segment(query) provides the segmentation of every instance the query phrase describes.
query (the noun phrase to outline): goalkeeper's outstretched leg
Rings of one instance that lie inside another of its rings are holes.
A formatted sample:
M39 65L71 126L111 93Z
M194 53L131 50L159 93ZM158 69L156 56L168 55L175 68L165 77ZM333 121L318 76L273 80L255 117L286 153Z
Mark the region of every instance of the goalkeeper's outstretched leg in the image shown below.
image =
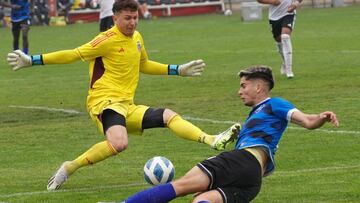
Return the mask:
M180 115L169 109L165 109L164 114L164 121L171 130L178 136L185 139L207 144L213 148L217 150L224 150L227 145L235 140L239 132L241 124L235 124L225 131L217 135L210 135L204 132L199 128L188 121L184 120Z

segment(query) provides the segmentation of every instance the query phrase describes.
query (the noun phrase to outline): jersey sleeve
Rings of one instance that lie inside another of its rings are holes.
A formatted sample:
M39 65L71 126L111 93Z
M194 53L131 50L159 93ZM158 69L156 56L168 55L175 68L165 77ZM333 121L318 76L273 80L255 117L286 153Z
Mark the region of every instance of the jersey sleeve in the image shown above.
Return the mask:
M77 52L81 59L81 60L86 61L92 60L98 57L104 56L106 53L108 49L111 44L109 38L110 37L105 34L99 34L99 35L89 42L77 48L76 49Z
M272 112L278 117L282 119L287 119L285 120L290 121L292 113L297 110L294 105L289 102L289 101L279 98L273 98L271 102Z
M141 64L140 69L141 72L146 74L155 75L168 75L168 65L153 61L149 60L145 61L147 62Z
M148 56L145 46L144 41L141 35L140 34L139 32L139 36L141 43L141 52L140 65L142 65L142 64L147 62L148 60Z
M45 54L42 54L43 59L43 63L44 65L49 64L66 64L71 63L80 59L80 58L75 49L71 50L65 50L53 52Z

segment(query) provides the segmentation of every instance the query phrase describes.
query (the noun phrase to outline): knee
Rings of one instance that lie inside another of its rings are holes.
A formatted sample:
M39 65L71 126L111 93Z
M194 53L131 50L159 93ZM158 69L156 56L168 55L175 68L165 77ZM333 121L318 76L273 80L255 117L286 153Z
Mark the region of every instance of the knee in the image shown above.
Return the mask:
M170 109L165 109L163 115L163 119L165 124L169 124L168 123L171 119L177 115L178 115L178 114Z
M288 34L281 34L281 38L282 42L284 40L289 40L290 39L290 35Z
M117 131L115 130L117 129L109 129L106 133L107 139L110 144L117 152L121 152L127 149L128 147L128 140L126 131L125 133Z
M192 202L193 203L209 203L211 202L206 199L204 199L204 196L203 198L201 194L195 197L194 198Z
M117 142L113 143L115 142L110 142L110 143L112 146L118 153L123 151L127 149L128 147L128 143L126 142L127 143L123 142Z
M193 199L192 203L223 203L224 201L224 200L221 194L216 190L209 190L211 191L206 191L202 193L198 194L200 195L195 195L194 199ZM235 201L238 202L249 202L247 201ZM231 202L235 202L233 201L228 201Z

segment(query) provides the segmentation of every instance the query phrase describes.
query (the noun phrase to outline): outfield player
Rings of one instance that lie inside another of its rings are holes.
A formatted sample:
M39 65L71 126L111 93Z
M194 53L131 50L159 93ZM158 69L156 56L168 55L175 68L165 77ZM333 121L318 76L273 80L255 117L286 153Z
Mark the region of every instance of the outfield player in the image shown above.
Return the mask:
M159 127L167 127L177 135L182 138L207 144L218 150L224 149L226 145L236 134L237 124L215 137L207 134L170 109L161 108L157 109L146 106L134 104L133 99L139 78L139 72L147 74L160 75L200 76L206 64L201 60L197 60L181 65L164 64L149 60L142 37L136 29L138 21L138 3L134 0L116 0L113 7L115 26L107 31L101 33L88 43L71 50L66 50L45 54L28 56L19 50L8 54L8 63L16 70L34 65L61 64L71 63L80 60L89 61L90 81L87 102L87 108L91 117L101 132L105 134L106 140L96 144L87 151L72 161L64 162L48 183L48 190L58 190L71 174L81 167L96 163L125 150L128 145L128 133L136 133L141 134L144 129Z
M114 25L113 18L112 19L113 14L112 7L114 3L114 0L99 0L100 8L100 12L99 16L100 20L100 32L103 32L109 29Z
M22 49L25 54L28 54L29 46L28 34L30 27L30 1L28 0L10 0L11 4L9 5L5 5L11 7L11 20L12 24L13 46L13 50L18 50L19 48L19 42L20 34L22 33Z
M271 28L273 36L277 44L278 51L282 59L282 64L280 68L281 75L285 75L289 78L293 78L294 74L292 68L292 51L291 34L293 29L294 29L296 13L296 9L300 4L303 0L295 0L294 2L291 0L258 0L259 3L265 4L269 4L269 21Z
M270 91L274 86L274 82L271 68L264 66L254 66L241 71L239 74L240 78L240 86L239 95L244 104L252 108L248 117L245 121L241 130L234 150L225 152L201 162L194 167L181 178L170 183L157 186L138 193L128 198L124 203L166 203L179 196L183 196L192 193L197 193L192 203L238 203L249 202L254 199L260 190L263 176L269 175L275 168L274 158L278 143L289 122L291 122L308 129L315 129L320 127L326 122L331 122L336 128L339 124L335 114L331 111L327 111L317 114L306 114L297 109L290 102L280 98L270 98Z
M58 15L60 16L64 16L65 20L65 21L68 25L70 23L69 14L72 7L74 3L74 0L57 0L57 7Z

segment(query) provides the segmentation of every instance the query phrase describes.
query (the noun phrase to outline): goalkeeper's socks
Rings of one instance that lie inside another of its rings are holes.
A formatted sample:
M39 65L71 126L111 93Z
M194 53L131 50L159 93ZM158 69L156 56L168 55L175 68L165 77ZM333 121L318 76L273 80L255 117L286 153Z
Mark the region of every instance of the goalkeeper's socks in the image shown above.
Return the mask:
M185 139L199 142L201 143L205 143L209 145L214 141L210 138L214 136L210 136L205 133L200 129L191 123L185 120L180 116L176 115L168 121L167 125L169 129L170 129L178 136Z
M88 150L84 153L68 164L66 166L67 171L70 175L71 174L79 168L85 166L99 162L113 155L117 154L117 152L107 140L102 142L101 142L94 145Z
M135 194L127 199L126 201L125 199L125 203L167 203L172 200L176 198L176 194L174 189L171 183L166 183L168 184L164 184L153 187Z
M200 135L200 139L199 141L200 143L204 143L209 145L211 146L214 142L216 139L216 135L209 135L205 133L203 133Z

